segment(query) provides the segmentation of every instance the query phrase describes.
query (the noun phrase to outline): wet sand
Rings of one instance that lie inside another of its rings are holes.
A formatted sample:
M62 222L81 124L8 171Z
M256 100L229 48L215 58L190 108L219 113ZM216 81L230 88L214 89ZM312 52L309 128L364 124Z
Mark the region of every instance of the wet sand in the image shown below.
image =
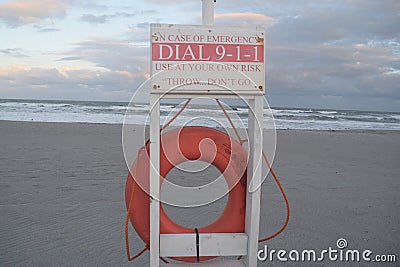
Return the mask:
M121 141L121 125L65 123L10 122L0 120L0 266L129 266L148 265L148 251L134 264L127 262L125 253L124 224L125 215L124 188L128 170L123 155ZM308 249L322 250L331 247L335 248L337 239L346 238L349 248L361 250L370 249L376 254L396 254L399 261L400 211L400 131L312 131L282 130L277 132L277 150L273 166L285 189L291 204L292 216L287 230L281 235L267 243L269 249L301 250ZM285 219L285 207L279 190L269 176L263 185L260 237L276 232ZM223 209L224 199L212 205L192 210L167 207L167 213L176 221L187 226L195 224L201 226L213 221ZM143 244L132 229L130 235L132 251L143 249ZM296 266L300 264L274 262L259 262L259 266ZM331 266L332 262L325 261L317 265ZM349 265L362 266L366 263L354 264ZM386 262L385 266L395 266ZM335 264L341 267L343 262Z

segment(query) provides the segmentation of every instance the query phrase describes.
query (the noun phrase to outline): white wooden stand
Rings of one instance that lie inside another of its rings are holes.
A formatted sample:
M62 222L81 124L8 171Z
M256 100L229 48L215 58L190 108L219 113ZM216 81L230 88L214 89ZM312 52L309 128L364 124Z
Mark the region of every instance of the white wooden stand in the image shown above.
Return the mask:
M150 209L150 267L166 266L170 267L181 266L192 266L193 264L184 263L174 264L166 264L160 265L160 261L159 257L196 256L196 234L160 234L159 229L160 222L159 219L160 204L159 199L160 194L159 190L159 186L160 140L160 99L165 98L184 99L200 97L204 97L204 94L175 92L166 93L158 93L156 91L151 92L150 135L150 169L150 192L151 196ZM260 214L260 186L254 192L246 191L246 204L245 233L219 234L200 234L200 256L243 256L242 260L196 263L195 265L204 267L209 266L242 266L253 267L257 266L257 258ZM247 170L247 186L251 186L250 178L254 184L260 184L262 174L260 160L262 155L263 139L262 129L263 115L263 96L261 92L247 92L240 97L249 100L249 108L255 112L249 112L249 160ZM206 96L217 99L237 98L237 95L226 92L221 92L217 94L209 94Z
M160 92L155 89L151 91L150 100L150 198L150 266L155 267L163 266L174 267L188 266L217 267L227 266L231 267L242 266L257 267L257 258L260 214L260 186L254 191L247 190L246 199L245 233L226 233L200 234L200 256L242 256L242 260L217 261L194 263L180 263L160 264L160 257L168 257L187 256L196 257L196 234L160 234L160 178L158 174L160 165L160 100L165 98L174 99L186 99L206 96L215 99L237 99L239 96L229 91L221 91L208 92L194 91L184 92L180 91ZM262 92L255 90L249 90L239 94L241 98L246 99L249 104L248 124L249 128L249 160L247 168L247 186L251 186L250 179L255 184L261 184L262 171L260 161L262 156L263 138L263 105L264 101ZM203 0L203 24L213 25L214 0Z

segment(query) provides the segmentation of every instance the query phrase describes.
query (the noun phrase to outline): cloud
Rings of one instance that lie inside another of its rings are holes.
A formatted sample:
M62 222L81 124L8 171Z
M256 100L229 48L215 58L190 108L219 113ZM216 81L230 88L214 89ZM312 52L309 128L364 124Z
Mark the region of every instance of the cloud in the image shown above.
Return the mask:
M120 71L126 71L132 73L139 73L143 76L149 72L149 46L132 45L126 41L101 38L96 38L75 44L75 48L66 53L65 56L70 57L78 57L86 61L94 63L95 66L111 70Z
M121 12L117 12L117 13L106 15L101 15L85 14L81 16L81 19L82 21L94 24L101 24L105 23L114 18L119 17L123 17L127 18L135 16L137 14L131 13Z
M373 109L382 110L386 109L399 110L400 85L400 21L399 16L400 0L342 0L296 0L265 0L231 1L217 1L215 8L215 25L252 27L259 26L266 28L266 79L267 95L273 106L289 106ZM35 68L13 72L8 69L7 76L0 76L0 88L4 93L5 83L16 92L23 92L23 81L27 82L30 92L42 93L47 92L53 96L68 98L72 93L90 100L91 93L96 96L123 92L134 91L137 86L149 73L149 21L193 24L200 21L201 0L177 1L151 0L143 1L143 12L132 6L128 9L116 6L98 4L94 1L61 0L47 1L17 1L0 5L0 20L10 27L17 27L26 24L42 24L47 20L64 16L66 11L65 5L73 5L81 11L81 20L93 24L114 23L113 18L132 17L131 26L116 39L102 37L102 32L96 33L99 37L76 42L69 50L61 54L57 52L56 65L79 64L80 60L92 63L95 67L91 69ZM27 52L13 48L0 49L0 54L16 57L27 56ZM31 6L36 8L16 8L18 2L24 7ZM60 89L55 85L60 80ZM52 31L44 28L40 32ZM147 2L156 3L160 5L147 4ZM118 11L129 11L134 9L131 13Z
M323 107L327 105L332 108L350 108L387 110L399 110L400 92L397 87L400 82L400 36L398 32L400 25L400 2L391 0L373 1L358 0L346 1L321 1L305 0L291 1L287 0L275 1L265 1L262 5L256 0L244 1L234 0L228 2L217 2L216 9L235 14L238 10L249 12L253 11L272 19L261 23L267 27L266 44L266 76L267 96L272 99L272 105L283 106ZM237 25L242 19L229 16L223 20L216 15L216 24ZM244 22L243 26L259 25L255 18L254 21Z
M262 6L255 12L235 12L239 7L232 5L227 14L215 14L215 24L228 26L235 25L248 27L261 26L267 28L266 49L266 76L267 96L271 99L274 106L289 106L373 109L380 110L389 109L398 110L400 75L399 38L392 28L394 14L392 2L387 0L379 9L373 2L345 1L347 5L340 5L334 1L319 2L298 0L301 3L292 4L284 2L279 6L288 13L280 12L278 8L273 13L277 15L269 16ZM130 44L121 40L92 39L84 42L77 43L75 48L69 52L70 56L78 56L101 67L111 70L127 71L131 73L141 73L144 78L149 69L149 47ZM148 26L146 22L136 24L126 32L125 38L134 43L148 43ZM373 24L357 22L357 19L366 18L370 16L378 16ZM366 13L353 19L351 14L359 9ZM374 8L381 11L378 15L373 13ZM279 4L267 1L270 6ZM249 1L249 5L256 4L256 1ZM240 7L245 7L243 3L237 2Z
M74 56L70 56L68 57L64 57L57 60L58 61L66 61L77 60L81 60L82 58L83 57Z
M21 0L17 0L12 2L0 5L0 20L4 21L6 25L12 28L30 24L41 23L47 19L64 17L66 13L66 5L60 0L47 0L39 1Z
M81 16L81 20L85 22L96 24L99 24L107 22L108 18L108 16L106 15L97 15L89 14L85 14Z
M107 10L111 8L111 6L106 5L97 3L100 1L82 0L62 0L69 5L71 5L86 8L84 9L95 10Z
M148 22L141 22L143 23L138 23L136 24L136 28L141 29L146 29L146 30L150 28L150 23Z
M82 42L76 43L74 48L66 52L56 61L61 62L65 62L77 60L93 63L95 67L88 68L50 67L11 66L0 68L0 97L8 97L66 99L82 99L128 101L135 90L148 78L149 72L149 46L132 45L126 41L104 38L93 38Z
M7 48L5 49L0 49L0 53L14 57L21 58L25 57L29 57L29 56L25 54L23 50L20 48Z
M150 10L144 10L140 11L140 14L145 15L154 15L159 13L158 11L153 9L148 9Z
M161 4L170 5L174 3L182 4L182 0L171 0L167 1L163 0L149 0L149 2L152 2L157 4ZM193 3L198 2L200 5L201 7L201 3L200 0L187 0L183 2L188 3L192 2Z
M60 29L54 28L41 28L37 31L43 33L51 32L55 32L60 31Z
M359 0L349 1L336 1L329 0L325 1L308 1L303 7L299 6L291 13L277 17L278 22L269 29L270 39L277 43L289 43L293 44L320 43L336 42L349 43L359 42L368 39L386 39L395 36L399 39L398 30L400 26L400 16L396 10L400 10L400 2L391 0L373 1L363 1Z
M275 20L274 19L263 14L253 13L248 12L250 13L233 13L217 14L214 16L215 22L216 25L235 26L252 27L257 26L261 26L265 27L269 26L273 24Z
M138 86L144 79L140 74L134 74L124 71L97 70L80 68L58 68L50 67L44 68L25 66L0 67L0 97L12 97L52 99L88 99L102 100L106 99L115 100L128 100L134 90L131 89Z
M297 106L320 107L326 107L328 98L332 108L353 108L383 110L387 109L400 110L393 101L400 98L398 87L400 80L400 55L393 55L391 49L382 47L378 48L360 44L351 46L343 45L332 45L274 46L267 46L266 73L267 94L276 99L282 99L274 105L282 105L283 98L288 103L295 105L294 99L304 99L297 101Z

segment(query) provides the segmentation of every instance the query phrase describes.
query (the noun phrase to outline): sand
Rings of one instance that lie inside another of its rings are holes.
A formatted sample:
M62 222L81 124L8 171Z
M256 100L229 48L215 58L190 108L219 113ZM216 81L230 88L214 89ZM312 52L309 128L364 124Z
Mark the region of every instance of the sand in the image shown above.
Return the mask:
M61 123L12 122L0 121L0 266L131 266L146 265L148 261L148 251L134 264L127 262L125 252L124 229L125 210L124 189L127 172L121 145L121 125ZM267 243L270 249L300 250L307 249L321 250L336 246L337 238L346 238L349 248L361 250L370 249L376 254L396 254L399 261L400 191L400 131L310 131L282 130L277 133L278 141L274 168L286 190L291 205L292 215L289 226L283 234ZM278 190L272 179L268 176L263 188L260 236L271 234L279 228L285 217L284 203ZM224 199L205 208L194 210L168 208L167 212L175 220L185 225L198 224L203 225L213 220L223 208ZM132 229L130 237L133 252L143 248L143 244ZM280 263L276 261L259 262L259 266L294 266L299 264ZM322 265L331 266L332 262L324 261ZM384 266L395 266L388 263Z

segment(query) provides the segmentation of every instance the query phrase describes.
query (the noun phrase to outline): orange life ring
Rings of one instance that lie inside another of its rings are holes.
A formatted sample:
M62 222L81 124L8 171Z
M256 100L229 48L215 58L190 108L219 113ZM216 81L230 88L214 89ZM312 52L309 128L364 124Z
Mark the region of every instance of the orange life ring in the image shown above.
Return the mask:
M170 170L175 166L187 160L200 160L208 162L215 166L224 176L230 190L226 206L220 217L212 223L204 227L198 229L199 233L243 233L245 225L246 185L247 151L238 142L222 132L208 127L188 126L169 131L161 136L162 143L160 151L160 185ZM147 142L146 147L139 152L134 164L129 173L126 183L125 197L127 209L131 202L130 220L137 233L146 244L150 243L149 218L149 208L150 202L149 193L149 142ZM183 227L170 220L160 204L160 234L195 233L194 229ZM196 257L174 257L173 259L190 262L197 261ZM201 140L206 140L206 144L201 144L201 153L199 148ZM199 260L207 260L215 257L203 257ZM131 203L132 189L135 191Z

